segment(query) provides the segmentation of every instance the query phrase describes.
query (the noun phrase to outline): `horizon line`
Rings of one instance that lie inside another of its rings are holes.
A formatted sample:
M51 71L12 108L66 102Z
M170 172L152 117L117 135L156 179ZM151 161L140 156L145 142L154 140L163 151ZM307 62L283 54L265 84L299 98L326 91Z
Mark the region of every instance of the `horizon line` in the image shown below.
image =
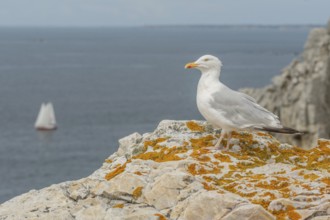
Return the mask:
M290 28L299 27L323 27L327 25L325 24L314 24L310 23L302 24L297 24L291 23L293 24L152 24L130 25L0 25L0 28L120 28L147 27L151 28L182 27L192 27L190 28L197 27L251 27L261 28L284 27L292 27Z

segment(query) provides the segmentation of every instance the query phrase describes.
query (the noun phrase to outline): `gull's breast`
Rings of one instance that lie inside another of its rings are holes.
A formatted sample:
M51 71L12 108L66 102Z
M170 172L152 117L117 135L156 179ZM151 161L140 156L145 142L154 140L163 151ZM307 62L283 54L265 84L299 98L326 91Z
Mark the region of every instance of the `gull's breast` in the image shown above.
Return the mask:
M199 111L206 120L214 126L218 128L222 128L227 127L225 121L226 121L221 111L214 109L211 104L213 100L211 94L206 91L200 91L197 93L197 97L196 102L197 100L197 106Z

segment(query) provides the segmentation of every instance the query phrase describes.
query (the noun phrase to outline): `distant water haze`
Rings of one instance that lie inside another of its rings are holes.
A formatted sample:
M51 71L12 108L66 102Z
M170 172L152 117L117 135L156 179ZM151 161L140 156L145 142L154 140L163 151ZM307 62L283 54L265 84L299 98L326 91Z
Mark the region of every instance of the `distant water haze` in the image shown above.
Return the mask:
M212 54L221 58L224 65L221 80L233 89L244 87L259 87L267 85L273 76L278 74L303 48L309 29L308 27L296 28L216 28L191 27L183 28L165 27L161 28L139 27L134 28L0 28L0 91L1 97L0 114L0 203L33 188L39 188L63 181L81 178L88 175L101 166L102 162L118 148L117 140L134 132L142 133L154 130L162 119L202 119L196 107L195 99L198 80L200 75L199 71L188 71L183 68L186 63L194 60L204 54ZM52 133L38 133L33 127L41 102L53 101L59 129Z
M192 0L168 1L156 0L142 0L138 1L134 0L114 0L110 1L102 0L55 0L33 0L29 1L23 0L0 0L0 26L8 26L12 25L19 26L64 26L124 26L166 24L323 24L329 17L330 0L279 0L273 1L251 0L247 1L241 0L232 1L228 0L206 0L202 1Z

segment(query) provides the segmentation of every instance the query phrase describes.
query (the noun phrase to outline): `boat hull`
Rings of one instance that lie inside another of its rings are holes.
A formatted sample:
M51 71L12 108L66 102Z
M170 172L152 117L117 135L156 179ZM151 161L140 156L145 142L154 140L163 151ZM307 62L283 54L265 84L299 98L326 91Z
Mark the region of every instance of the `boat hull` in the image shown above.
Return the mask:
M42 127L36 127L35 129L39 131L50 131L57 130L57 127L52 128Z

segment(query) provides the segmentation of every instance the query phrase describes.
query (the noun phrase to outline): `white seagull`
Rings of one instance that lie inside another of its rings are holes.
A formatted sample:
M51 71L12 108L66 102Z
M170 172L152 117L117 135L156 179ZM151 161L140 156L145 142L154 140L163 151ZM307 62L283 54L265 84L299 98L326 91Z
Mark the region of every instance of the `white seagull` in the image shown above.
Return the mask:
M233 131L246 130L258 130L290 134L301 133L299 131L283 126L276 115L257 104L255 99L243 93L231 89L219 81L222 63L217 57L210 55L204 55L194 62L185 65L185 69L195 68L201 71L201 76L198 84L197 93L197 107L204 118L215 127L222 129L220 137L215 146L220 149L221 142L225 135L228 134L228 139L226 148L228 148L232 130Z

